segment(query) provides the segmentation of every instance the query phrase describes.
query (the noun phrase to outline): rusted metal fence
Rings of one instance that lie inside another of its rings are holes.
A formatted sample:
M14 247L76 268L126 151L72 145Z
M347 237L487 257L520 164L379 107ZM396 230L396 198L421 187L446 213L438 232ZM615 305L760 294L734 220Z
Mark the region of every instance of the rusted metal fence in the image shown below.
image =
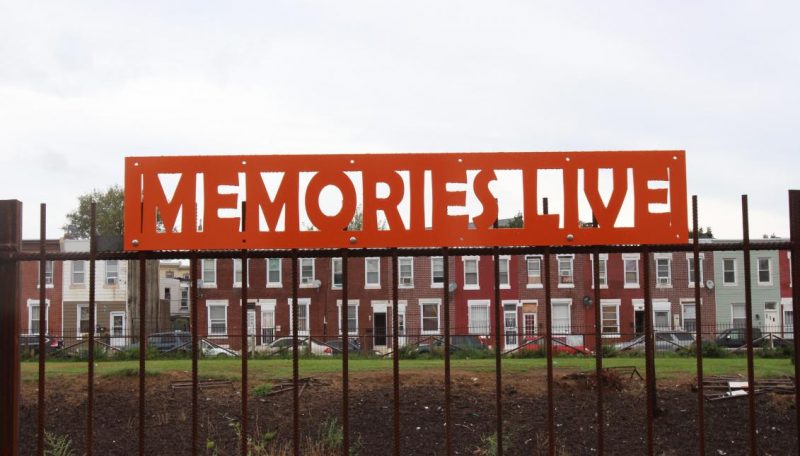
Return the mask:
M198 427L198 359L202 356L201 337L198 331L198 273L200 260L206 258L232 258L241 260L243 277L247 277L248 259L291 258L291 296L295 304L299 298L299 257L342 258L342 303L348 303L348 258L391 257L392 271L397 271L398 256L443 256L444 273L441 340L444 371L444 453L453 454L453 438L451 374L451 321L450 256L489 255L494 257L493 340L495 348L502 347L499 255L543 255L545 322L541 343L546 354L547 402L547 454L556 455L556 437L553 366L556 345L551 308L551 256L563 253L590 254L598 266L600 253L640 253L643 259L644 337L646 392L646 434L647 454L655 454L654 422L656 411L655 353L657 348L649 283L651 254L662 252L687 252L693 255L694 284L700 283L700 252L743 251L746 271L750 271L751 252L759 250L791 250L793 303L800 302L797 284L800 279L800 191L789 191L791 241L770 242L750 241L747 199L742 197L743 242L704 244L698 240L697 199L693 198L693 242L685 245L484 248L309 250L260 251L254 250L194 252L98 252L94 236L87 253L57 253L45 251L45 208L41 210L41 250L37 253L20 252L21 203L11 201L0 201L0 348L4 367L0 372L0 454L16 455L19 447L20 356L19 266L24 261L40 262L40 283L44 283L45 261L84 260L90 263L89 328L95 328L94 266L100 260L128 260L130 265L139 264L141 278L145 276L145 261L157 259L188 259L190 263L191 367L191 454L202 453ZM401 350L398 323L398 274L393 273L391 281L392 323L391 336L392 378L392 445L394 454L402 454L401 401ZM148 338L145 332L145 300L148 283L140 280L139 333L133 335L139 342L138 453L145 454L146 384L145 372ZM341 421L343 429L342 454L350 454L351 446L349 367L350 338L347 311L341 311L342 412ZM293 404L292 413L292 447L295 455L301 452L300 431L299 362L304 338L298 332L298 306L294 305L291 316ZM37 454L44 454L46 367L45 325L39 325L38 344L38 363ZM87 333L88 382L86 428L86 454L93 455L95 384L95 347L98 341L94 330ZM241 454L248 454L248 365L250 337L244 329L237 335L241 348ZM503 455L503 352L495 349L495 429L498 454ZM699 454L711 453L705 442L706 430L702 350L695 350L697 371L697 430ZM754 389L752 298L750 278L748 272L745 277L747 388ZM800 440L800 398L798 384L800 365L796 362L800 343L800 317L793 311L794 378L797 437ZM603 383L598 381L596 409L596 447L598 454L605 454ZM754 394L748 394L748 418L749 454L758 454ZM593 288L595 326L584 331L598 338L601 333L600 286ZM700 286L694 288L696 308L695 338L700 341L708 324L702 320ZM603 351L597 348L594 352L596 374L600 377L603 367ZM241 286L241 303L248 303L248 286ZM600 267L593 269L594 284L600 284ZM45 306L39 305L39 322L46 321ZM241 324L247 321L247 306L241 305ZM40 286L40 303L45 302L47 290Z

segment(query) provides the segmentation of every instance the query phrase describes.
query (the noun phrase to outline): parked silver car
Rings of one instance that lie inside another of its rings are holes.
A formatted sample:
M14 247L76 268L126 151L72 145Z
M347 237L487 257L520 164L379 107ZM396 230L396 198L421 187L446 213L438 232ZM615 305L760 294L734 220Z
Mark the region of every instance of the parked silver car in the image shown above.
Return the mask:
M327 345L321 343L314 340L310 340L306 337L302 338L298 338L298 347L301 354L308 352L310 343L310 349L312 354L317 355L329 356L333 355L334 349ZM276 354L281 353L291 353L293 344L293 337L281 337L266 345L262 350L268 353L272 353Z
M655 351L676 351L680 349L688 348L694 343L695 339L694 334L686 331L678 330L672 330L668 331L654 331ZM645 351L645 335L640 335L629 341L619 343L614 345L619 351L638 350Z

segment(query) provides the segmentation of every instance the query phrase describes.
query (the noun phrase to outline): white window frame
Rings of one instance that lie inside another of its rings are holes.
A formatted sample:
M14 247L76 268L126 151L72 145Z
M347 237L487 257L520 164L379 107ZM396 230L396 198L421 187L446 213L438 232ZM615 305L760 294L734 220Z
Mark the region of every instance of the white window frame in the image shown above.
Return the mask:
M202 288L217 288L217 259L203 259L201 262L201 270ZM206 266L207 262L213 262L213 268L207 269ZM213 280L208 280L212 278L209 276L213 274Z
M444 258L441 256L435 256L430 258L431 282L431 288L443 288L445 280L444 273ZM435 265L439 261L441 264L442 278L441 282L435 282L436 276L436 269Z
M746 303L730 303L730 316L731 328L746 328ZM736 326L735 322L737 319L734 315L734 308L736 307L741 308L744 315L740 320L744 320L741 326Z
M107 260L104 262L105 272L105 286L114 286L118 285L119 281L119 260ZM111 264L114 264L114 269L110 268Z
M440 334L441 330L441 299L420 299L419 303L420 309L420 330L421 334L426 335L436 335ZM424 306L431 305L436 306L436 330L425 330L424 327L425 316L424 315Z
M343 262L342 258L331 258L331 289L342 289L343 283L343 270L342 268ZM337 264L340 271L340 277L338 283L336 279L336 274Z
M241 288L242 286L241 276L243 273L242 263L241 258L232 258L233 266L233 283L232 288ZM249 288L249 281L250 269L248 266L248 271L246 281L247 279L247 285ZM237 281L237 270L239 277L240 281Z
M89 303L80 303L76 305L76 335L79 339L83 333L82 334L80 326L81 318L81 313L80 308L87 308L87 314L90 307ZM97 318L96 317L97 311L97 307L95 304L95 326L94 330L96 335ZM91 319L89 319L88 322L89 326L91 323ZM89 331L93 330L90 326Z
M463 281L465 290L480 290L480 284L479 263L480 257L474 256L466 256L462 257L463 269ZM475 283L468 283L467 278L467 263L471 263L474 262L475 268Z
M34 320L33 316L36 315L36 320L38 323L40 301L36 299L27 299L28 315L28 334L35 335L39 334L39 332L32 329L32 321ZM49 315L50 300L46 298L45 303L45 334L49 334L49 326L50 322ZM32 310L34 306L37 308L36 313Z
M694 275L692 270L694 263L694 257L693 253L686 253L687 265L687 273L688 277L687 284L688 288L694 288L695 285L694 280ZM700 275L700 281L701 287L704 282L704 270L703 266L704 258L704 253L699 253Z
M54 263L51 259L45 262L45 288L54 288ZM40 274L40 270L37 276L37 289L42 285L39 284ZM40 269L41 264L37 263L37 264ZM49 268L49 274L47 273Z
M655 271L655 284L656 288L672 288L672 253L657 253L654 255ZM666 277L660 276L659 266L659 262L663 262L666 261Z
M301 307L305 307L305 323L306 329L300 329L303 327L298 328L298 336L308 336L310 333L310 312L311 298L298 298L298 305ZM293 319L292 315L293 309L293 298L288 298L289 308L289 327L290 331L289 334L292 335L293 333ZM299 317L298 313L298 322L300 322Z
M315 286L316 267L315 266L315 258L305 257L307 258L300 258L299 260L300 278L299 283L301 288L309 288ZM309 263L311 267L311 273L310 277L306 276L304 272L305 267L303 263L306 263L306 267Z
M85 261L78 260L76 261L72 261L70 267L70 284L74 286L85 286L86 282L86 266ZM76 274L80 274L80 281L76 281ZM80 271L76 271L76 264L81 266Z
M635 253L633 254L622 254L623 266L623 276L624 288L631 289L640 288L640 273L639 262L641 258L640 254ZM627 272L627 265L629 261L633 261L635 266L636 278L636 282L634 283L628 281Z
M207 333L209 338L223 338L227 337L228 333L228 308L229 304L228 300L207 300L206 303L207 329ZM212 332L212 327L211 308L214 307L224 307L224 319L225 329L223 332L219 333Z
M353 336L357 336L359 333L359 311L360 301L357 299L348 299L348 335ZM342 300L337 298L337 320L338 334L342 336ZM349 308L355 308L355 313L354 317L355 325L350 324Z
M282 258L265 258L266 266L266 288L282 288ZM274 260L277 264L277 269L278 281L270 281L270 272L275 270L270 268L270 262Z
M377 289L381 288L381 266L380 257L366 257L364 260L364 289ZM374 281L370 281L369 278L370 272L376 274L377 279ZM375 268L374 272L369 270L371 266Z
M522 312L522 336L532 336L537 334L538 330L538 316L536 312ZM531 333L527 333L526 318L531 315L533 319L533 329Z
M728 258L722 258L722 266L721 270L722 276L722 282L723 286L734 286L738 285L738 262L736 258L726 257ZM726 261L730 260L733 265L733 282L728 282L726 279Z
M685 331L694 333L696 330L697 320L697 316L699 309L693 298L680 299L681 313L681 328ZM686 322L686 306L690 306L694 307L695 316L694 321L695 328L691 329L687 329ZM702 304L702 297L701 299L701 306Z
M615 338L620 337L620 313L621 299L600 299L601 311L601 328L602 338ZM607 332L606 329L605 320L603 311L605 307L614 307L615 315L615 330Z
M651 302L653 314L653 329L657 331L658 330L667 331L672 330L672 314L671 303L669 300L662 298L656 299L651 299ZM667 327L660 327L656 325L656 312L667 312Z
M772 275L772 258L768 257L759 257L756 262L757 276L757 281L758 285L763 286L771 286L773 282ZM767 266L766 272L768 276L768 281L761 281L761 274L762 271L761 266L761 261L766 259Z
M414 288L414 257L398 257L398 272L397 270L398 278L398 288L405 288L407 289ZM407 266L410 272L410 275L403 275L403 263L409 263L405 265Z
M600 267L599 275L600 281L600 289L608 289L608 253L602 253L598 255ZM592 282L591 288L594 289L595 288L594 277L595 277L594 270L594 255L589 255L591 263L591 284Z
M467 300L468 308L468 333L478 335L489 335L491 323L490 320L490 300ZM484 313L485 310L485 327L475 324L474 318Z
M543 279L542 268L543 260L541 255L530 255L525 257L526 263L526 288L543 288ZM539 265L539 283L530 283L530 277L538 277L529 275L530 270L529 265L529 261L533 260L537 261Z
M557 325L551 315L551 319L553 331L553 334L557 334L561 335L566 334L571 334L571 313L572 299L553 298L555 299L551 299L551 309L548 310L552 313L552 307L557 305L558 306L567 306L567 325L561 325ZM562 328L566 326L566 330Z
M574 254L567 254L565 255L557 255L556 258L557 262L557 266L558 288L574 288L575 286ZM569 276L571 281L569 282L562 283L561 265L564 260L568 261L570 274Z
M510 289L510 281L511 273L510 271L511 257L507 255L503 255L498 257L500 267L505 264L505 278L501 267L499 269L499 289Z

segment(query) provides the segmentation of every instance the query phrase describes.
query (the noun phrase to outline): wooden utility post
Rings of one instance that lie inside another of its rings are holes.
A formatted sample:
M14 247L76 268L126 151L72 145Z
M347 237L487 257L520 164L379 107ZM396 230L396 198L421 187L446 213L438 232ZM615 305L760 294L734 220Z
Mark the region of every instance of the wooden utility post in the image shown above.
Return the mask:
M170 330L169 309L169 303L160 306L159 293L159 260L147 260L145 274L146 291L145 302L146 310L145 333L149 334ZM139 328L140 286L140 270L137 264L131 262L128 266L128 284L127 288L128 294L128 306L130 318L128 328Z
M12 256L21 250L21 225L22 203L15 200L1 200L0 205L0 363L3 367L0 371L0 456L14 456L18 455L19 433L19 394L20 390L19 337L20 331L18 297L20 286L19 262Z

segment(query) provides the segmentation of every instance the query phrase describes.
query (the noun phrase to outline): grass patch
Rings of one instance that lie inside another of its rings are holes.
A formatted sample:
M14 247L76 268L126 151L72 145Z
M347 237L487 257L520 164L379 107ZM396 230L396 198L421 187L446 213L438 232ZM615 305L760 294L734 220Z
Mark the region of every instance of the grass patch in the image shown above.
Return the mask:
M104 371L97 376L107 378L116 378L135 377L139 376L139 367L123 367L118 369L112 370ZM156 376L161 375L161 373L150 370L145 369L145 376L152 377Z
M253 395L257 397L264 397L268 395L272 390L274 386L270 383L264 383L260 385L259 385L253 389Z

